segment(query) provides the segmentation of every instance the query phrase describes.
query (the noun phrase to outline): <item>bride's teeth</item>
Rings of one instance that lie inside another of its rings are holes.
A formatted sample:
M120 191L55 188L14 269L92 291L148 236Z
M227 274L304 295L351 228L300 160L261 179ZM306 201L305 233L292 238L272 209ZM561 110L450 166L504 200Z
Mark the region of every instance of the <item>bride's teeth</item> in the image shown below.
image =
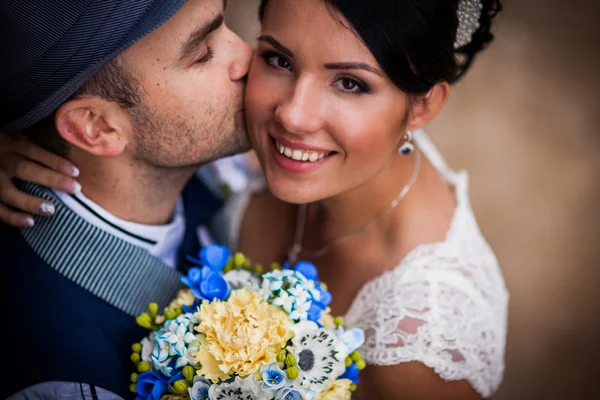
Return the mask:
M295 160L302 160L303 156L303 154L302 152L298 150L294 150L292 153L292 157L291 158Z
M281 144L277 141L275 141L276 147L279 152L289 158L299 161L306 161L315 162L324 158L327 153L308 152L304 152L300 150L293 150Z

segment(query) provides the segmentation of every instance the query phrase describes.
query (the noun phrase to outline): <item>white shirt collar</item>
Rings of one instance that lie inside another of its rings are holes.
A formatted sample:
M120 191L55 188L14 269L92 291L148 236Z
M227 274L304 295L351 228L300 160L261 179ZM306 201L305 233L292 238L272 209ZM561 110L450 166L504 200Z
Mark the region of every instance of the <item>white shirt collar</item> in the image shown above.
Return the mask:
M154 256L159 258L173 269L177 263L177 253L185 234L185 218L183 202L181 196L177 201L171 222L165 225L145 225L123 220L110 213L81 193L71 195L57 190L53 190L63 203L73 211L90 223L104 230L109 233L137 246L145 249Z

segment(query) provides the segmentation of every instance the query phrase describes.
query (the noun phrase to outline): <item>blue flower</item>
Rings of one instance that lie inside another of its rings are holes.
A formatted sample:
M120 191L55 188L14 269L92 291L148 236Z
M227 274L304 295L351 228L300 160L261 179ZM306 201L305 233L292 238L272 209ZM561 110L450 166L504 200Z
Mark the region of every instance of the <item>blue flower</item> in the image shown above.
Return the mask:
M301 273L306 279L311 280L318 281L318 275L317 268L311 263L302 261L295 264L294 269L297 272Z
M356 362L354 362L348 367L347 367L344 373L337 379L348 379L352 381L352 383L358 383L359 381L358 374L359 376L360 371L357 367Z
M311 306L309 310L307 319L311 321L315 322L320 326L320 322L322 312L327 308L330 303L332 299L331 293L323 288L323 286L319 283L315 285L315 289L318 295L313 297Z
M279 367L277 363L271 363L266 365L261 368L261 374L263 379L262 388L264 390L277 390L283 387L287 381L286 375Z
M304 397L301 392L295 389L289 388L281 388L277 393L275 397L275 400L304 400Z
M203 248L199 253L199 259L188 256L187 259L195 264L208 268L215 272L219 272L223 270L229 260L231 255L230 251L227 247L219 245L210 245Z
M231 291L229 285L220 272L216 272L208 267L199 268L197 267L193 267L188 271L188 275L181 277L181 282L191 288L194 295L198 298L204 300L213 301L214 299L225 300L228 298Z
M340 340L345 344L347 353L350 354L361 347L364 343L365 339L365 335L363 330L359 328L353 328L345 330L342 325L338 326L336 334Z
M182 372L169 379L161 373L150 372L146 372L139 375L136 385L136 391L138 395L135 400L140 400L144 399L151 400L159 400L164 393L168 390L169 385L183 378Z
M193 385L188 390L189 395L191 400L209 400L209 391L211 384L205 379L201 377L195 376L193 381Z

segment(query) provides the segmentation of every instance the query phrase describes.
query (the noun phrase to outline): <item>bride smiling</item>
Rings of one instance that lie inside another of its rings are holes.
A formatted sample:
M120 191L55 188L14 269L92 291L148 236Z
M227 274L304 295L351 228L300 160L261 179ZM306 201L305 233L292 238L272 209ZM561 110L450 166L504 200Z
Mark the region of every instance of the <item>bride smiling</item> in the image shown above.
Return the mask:
M262 30L247 81L246 110L248 133L265 177L250 189L231 196L213 224L218 240L259 263L313 261L333 297L331 312L345 318L345 326L362 328L367 335L361 353L367 364L354 397L368 399L474 399L491 397L503 380L509 296L496 256L482 234L469 201L469 173L450 169L424 130L446 104L453 83L463 76L478 53L492 41L491 22L501 7L500 0L262 0L260 10Z
M249 136L261 165L268 190L251 190L231 199L218 221L221 228L226 228L227 243L259 262L308 260L315 263L333 295L332 312L345 317L346 324L364 329L368 336L361 351L368 365L362 376L357 398L414 399L461 399L491 397L503 378L508 295L496 257L480 231L469 202L467 172L451 170L423 130L445 105L452 84L466 71L474 56L491 40L490 24L500 5L488 0L405 0L401 1L263 0L260 10L262 31L248 78L246 108Z

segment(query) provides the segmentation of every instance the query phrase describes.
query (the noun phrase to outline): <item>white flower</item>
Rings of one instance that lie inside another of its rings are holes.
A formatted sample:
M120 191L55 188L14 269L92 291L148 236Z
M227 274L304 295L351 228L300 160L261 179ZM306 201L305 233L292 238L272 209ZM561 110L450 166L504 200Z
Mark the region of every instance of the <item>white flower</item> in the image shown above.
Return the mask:
M152 359L151 358L154 347L154 339L156 332L152 332L149 336L145 338L140 342L142 346L141 355L140 353L141 359L141 360L150 364L152 363Z
M251 375L244 379L242 379L238 375L232 383L224 383L212 385L209 390L209 400L269 400L269 396L268 392L263 391L253 375Z
M309 292L300 285L296 285L296 286L289 289L288 291L290 295L294 296L297 304L303 304L312 300L311 299Z
M198 350L200 346L188 346L185 351L183 355L178 358L176 362L176 368L182 368L188 365L190 365L196 367L199 365L195 362L195 354Z
M301 321L291 327L295 334L292 340L292 346L288 346L287 350L294 355L297 361L298 371L298 377L303 387L320 392L320 391L328 388L332 381L338 378L345 370L345 359L348 355L346 347L342 341L338 339L335 333L319 327L313 321Z
M197 340L195 335L192 332L193 326L189 326L198 322L192 314L179 315L176 320L167 321L165 327L168 331L162 333L162 339L170 344L169 355L173 356L174 355L184 356L187 345Z
M233 270L226 273L223 277L229 284L233 290L244 288L255 292L259 290L260 284L258 278L247 270Z
M281 290L277 296L272 302L273 305L282 307L288 314L291 313L295 302L295 298L289 295L285 290Z

